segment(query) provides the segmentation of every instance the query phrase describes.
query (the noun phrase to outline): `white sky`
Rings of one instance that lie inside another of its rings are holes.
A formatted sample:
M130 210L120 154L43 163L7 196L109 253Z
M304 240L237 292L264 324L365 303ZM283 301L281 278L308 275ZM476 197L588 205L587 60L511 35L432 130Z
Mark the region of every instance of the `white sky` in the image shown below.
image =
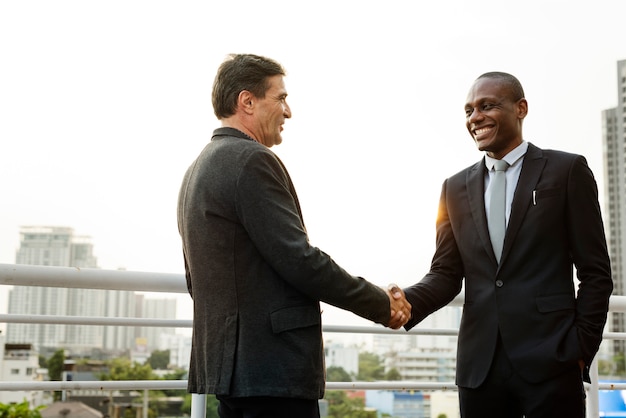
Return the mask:
M92 236L101 268L183 273L183 268L176 222L176 198L183 173L218 125L210 103L211 84L217 67L228 53L255 53L278 59L288 70L286 81L293 117L285 125L283 145L273 148L289 169L299 195L312 243L324 250L349 271L384 286L392 280L404 286L419 280L428 268L435 240L434 220L441 183L447 177L481 158L464 126L463 104L472 81L486 70L513 72L523 83L530 108L525 124L525 138L541 147L561 149L586 155L602 189L601 110L617 106L617 60L626 59L624 21L626 2L602 0L592 2L548 1L320 1L305 3L294 1L16 1L0 1L0 263L14 263L21 225L71 226L77 234ZM327 308L325 323L353 321L354 315ZM6 312L6 288L0 290L0 312Z

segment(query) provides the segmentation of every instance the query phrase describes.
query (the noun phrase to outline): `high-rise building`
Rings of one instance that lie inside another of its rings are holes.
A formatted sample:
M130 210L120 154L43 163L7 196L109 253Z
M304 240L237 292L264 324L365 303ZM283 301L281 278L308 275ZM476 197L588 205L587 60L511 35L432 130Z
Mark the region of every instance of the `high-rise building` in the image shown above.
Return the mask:
M9 293L8 314L56 315L61 316L135 317L135 292L125 291L89 289L16 286ZM11 323L7 325L6 340L11 343L32 344L39 349L62 347L79 351L93 349L117 350L121 351L128 350L133 347L135 338L135 327L112 327L48 324L27 324ZM16 254L16 264L69 267L97 268L97 260L93 253L93 245L89 237L75 235L72 228L51 226L25 226L20 229L20 246Z
M626 295L626 278L625 274L626 264L626 201L624 197L626 193L626 60L620 60L617 65L617 80L618 106L602 111L602 126L605 190L605 205L604 210L607 221L606 230L614 284L614 295ZM622 332L626 331L626 316L622 313L611 313L608 321L609 331ZM614 352L623 352L626 345L625 341L614 340L613 345Z
M118 290L106 290L104 313L104 317L136 317L136 296L134 292ZM118 350L123 351L128 350L133 348L135 343L136 328L127 326L109 326L104 328L103 349L110 351Z
M71 316L165 318L170 319L176 318L176 299L146 299L132 291L112 290L15 286L9 293L8 314L25 314ZM146 356L154 349L167 349L158 344L162 335L174 335L174 328L154 327L61 325L55 324L25 324L11 323L7 325L6 340L11 343L32 344L38 349L62 347L77 352L95 349L108 351L127 352L136 348L138 338L143 338L148 342ZM20 228L20 246L16 255L16 264L89 268L97 268L97 261L93 253L93 245L89 237L75 235L73 229L68 227L28 226Z
M51 266L71 266L87 268L97 268L97 262L93 254L93 246L87 237L75 236L72 227L25 226L20 229L20 246L16 255L16 264ZM8 314L64 315L98 315L101 299L96 290L41 287L15 286L9 293ZM12 323L7 326L7 342L34 344L38 347L55 347L69 344L86 347L99 345L102 340L102 327L92 327L91 331L84 327L55 324L24 324Z
M163 319L172 319L176 317L176 299L172 298L147 298L142 295L137 295L136 307L141 310L137 315L144 318ZM145 338L148 350L150 351L157 350L164 350L169 348L164 345L167 340L167 336L171 336L175 334L175 328L149 327L139 327L138 333L138 337Z

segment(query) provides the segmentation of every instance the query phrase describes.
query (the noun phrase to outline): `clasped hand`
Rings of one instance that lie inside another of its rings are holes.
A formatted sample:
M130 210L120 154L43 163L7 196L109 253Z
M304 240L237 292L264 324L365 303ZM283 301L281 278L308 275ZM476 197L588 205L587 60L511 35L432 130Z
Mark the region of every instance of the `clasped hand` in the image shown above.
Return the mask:
M395 284L390 284L386 290L389 297L391 311L390 320L387 326L393 329L398 329L407 323L411 317L411 312L412 306L406 299L405 295L401 288Z

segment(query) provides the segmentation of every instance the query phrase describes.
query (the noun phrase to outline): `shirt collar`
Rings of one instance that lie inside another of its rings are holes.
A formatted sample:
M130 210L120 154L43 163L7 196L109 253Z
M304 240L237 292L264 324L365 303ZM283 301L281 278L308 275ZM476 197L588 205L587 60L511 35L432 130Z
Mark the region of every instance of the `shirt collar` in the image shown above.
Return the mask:
M528 144L526 141L522 141L522 143L515 148L502 158L505 161L511 166L512 166L522 159L522 158L526 153L528 148ZM489 156L485 152L485 164L486 168L490 171L492 170L496 159Z

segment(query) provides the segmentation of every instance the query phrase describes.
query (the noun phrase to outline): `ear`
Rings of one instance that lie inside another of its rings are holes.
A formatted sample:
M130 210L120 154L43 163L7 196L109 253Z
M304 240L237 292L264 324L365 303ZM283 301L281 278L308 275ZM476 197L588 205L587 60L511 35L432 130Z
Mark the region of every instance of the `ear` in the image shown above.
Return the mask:
M522 97L517 103L517 114L518 118L522 120L523 119L525 118L528 112L528 104L526 99Z
M251 114L255 104L256 100L255 96L250 92L246 90L242 90L239 94L238 99L238 106L244 113Z

